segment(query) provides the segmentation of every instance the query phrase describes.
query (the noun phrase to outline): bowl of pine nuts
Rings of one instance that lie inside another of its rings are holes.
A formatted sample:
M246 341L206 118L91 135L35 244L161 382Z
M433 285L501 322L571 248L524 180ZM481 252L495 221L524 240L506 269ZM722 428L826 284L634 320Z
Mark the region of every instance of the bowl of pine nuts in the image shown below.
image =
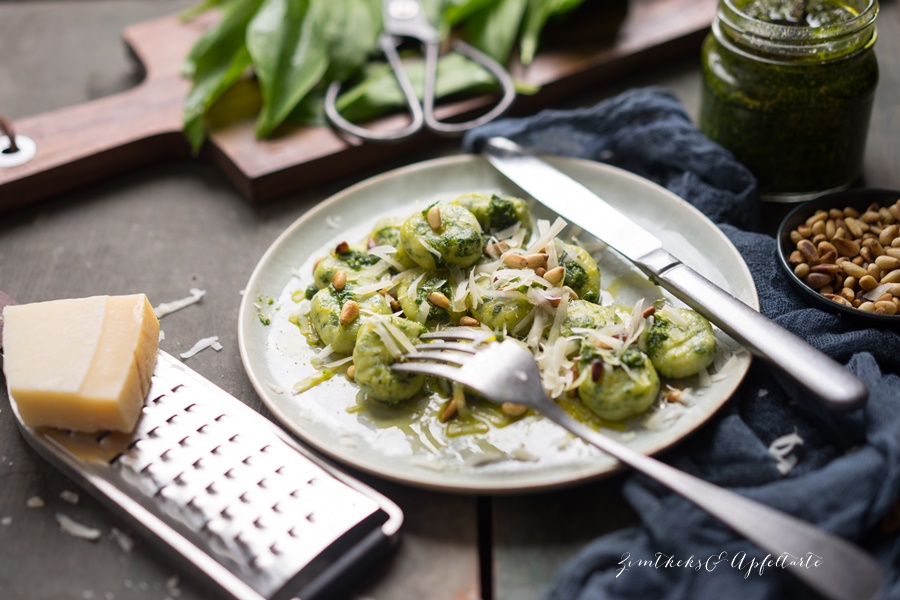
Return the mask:
M900 191L880 189L852 189L825 195L797 207L782 220L778 233L778 251L781 264L807 301L820 308L866 322L871 326L900 326Z

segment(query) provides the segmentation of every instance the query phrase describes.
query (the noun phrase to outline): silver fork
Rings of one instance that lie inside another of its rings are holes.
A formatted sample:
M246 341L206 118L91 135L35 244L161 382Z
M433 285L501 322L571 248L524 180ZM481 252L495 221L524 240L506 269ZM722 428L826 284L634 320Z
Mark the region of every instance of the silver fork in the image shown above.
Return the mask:
M707 482L633 450L597 432L568 415L544 391L537 365L531 353L512 340L481 343L485 333L454 330L424 334L421 339L437 341L416 346L416 352L407 354L404 361L393 364L393 370L438 376L457 382L498 404L509 402L524 405L538 411L570 432L622 462L663 484L713 515L775 558L793 550L811 551L821 558L820 569L794 563L786 567L797 577L825 597L834 600L866 600L880 597L884 580L882 570L874 558L847 541L794 517Z

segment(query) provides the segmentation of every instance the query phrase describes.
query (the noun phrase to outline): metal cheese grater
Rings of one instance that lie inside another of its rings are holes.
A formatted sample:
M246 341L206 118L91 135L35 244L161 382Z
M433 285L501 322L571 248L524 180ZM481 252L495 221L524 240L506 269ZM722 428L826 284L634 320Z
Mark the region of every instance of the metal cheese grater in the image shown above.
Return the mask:
M29 428L22 423L14 402L10 402L26 441L38 452L136 527L148 534L231 597L246 600L310 598L323 595L350 568L383 555L395 542L403 518L399 508L381 495L316 459L269 421L169 355L160 351L142 417L133 433L81 434L46 428Z

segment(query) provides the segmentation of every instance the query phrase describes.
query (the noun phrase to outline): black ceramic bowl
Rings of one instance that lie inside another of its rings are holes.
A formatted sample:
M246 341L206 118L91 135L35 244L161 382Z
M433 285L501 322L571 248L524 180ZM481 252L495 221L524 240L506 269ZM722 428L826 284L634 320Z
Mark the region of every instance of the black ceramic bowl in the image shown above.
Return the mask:
M779 261L791 281L800 292L806 302L813 306L848 318L858 325L874 327L900 327L900 314L892 315L870 313L840 304L825 297L802 281L794 272L788 261L789 256L796 248L789 234L819 210L842 209L849 206L863 213L873 202L885 207L895 203L900 196L900 191L883 189L859 188L825 195L800 205L785 216L778 228L778 251Z

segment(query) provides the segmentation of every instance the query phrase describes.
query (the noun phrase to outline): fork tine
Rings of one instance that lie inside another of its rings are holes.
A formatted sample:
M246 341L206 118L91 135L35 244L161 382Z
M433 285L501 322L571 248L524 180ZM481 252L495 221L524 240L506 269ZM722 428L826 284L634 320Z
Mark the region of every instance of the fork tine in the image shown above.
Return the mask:
M452 340L484 341L491 336L482 330L468 331L460 329L450 331L446 330L442 331L429 332L421 335L419 339Z
M440 351L426 352L419 352L409 353L404 356L404 360L408 361L421 362L425 361L436 362L460 366L464 365L466 360L462 355L455 353Z
M453 367L426 362L422 363L394 363L391 368L396 371L412 373L419 373L441 377L455 381L458 380L460 369Z
M416 350L426 351L431 350L443 350L463 352L469 354L476 354L478 351L473 344L464 343L442 342L433 342L425 344L420 344L415 346Z

